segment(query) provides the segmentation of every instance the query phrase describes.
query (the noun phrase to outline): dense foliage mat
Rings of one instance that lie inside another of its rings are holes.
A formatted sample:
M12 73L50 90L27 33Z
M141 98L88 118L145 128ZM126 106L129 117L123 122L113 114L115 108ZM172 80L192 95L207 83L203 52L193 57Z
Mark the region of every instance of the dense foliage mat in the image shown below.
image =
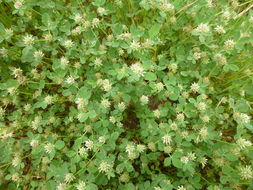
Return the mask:
M235 190L253 189L253 151L252 142L253 124L251 120L253 99L253 1L237 0L74 0L0 0L0 152L0 190L20 189L65 190L109 190L113 189L128 190Z

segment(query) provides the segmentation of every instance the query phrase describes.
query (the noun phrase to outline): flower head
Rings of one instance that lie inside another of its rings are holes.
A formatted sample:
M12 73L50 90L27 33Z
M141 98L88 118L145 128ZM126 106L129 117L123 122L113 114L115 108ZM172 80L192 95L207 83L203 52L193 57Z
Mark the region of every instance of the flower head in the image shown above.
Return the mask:
M148 96L142 95L140 99L141 103L146 104L147 104L149 100Z
M204 23L200 23L202 24L199 24L197 28L196 27L195 31L201 33L206 33L210 31L210 26L209 28L208 24Z
M191 90L195 93L199 91L200 87L198 84L199 83L195 83L195 82L191 84Z
M34 38L32 35L26 35L23 39L24 45L27 46L32 45L35 39Z
M46 153L50 154L48 153L51 153L54 149L54 145L52 143L48 143L44 146Z
M144 69L141 65L140 63L134 63L136 64L131 65L130 69L132 70L134 74L135 74L139 77L144 76L145 71L144 70Z
M107 163L109 162L103 161L102 161L99 166L99 169L98 167L99 172L104 173L109 173L109 172L113 166L114 165Z
M103 99L101 102L102 107L107 108L109 108L111 104L109 100L107 99Z
M163 136L162 139L164 144L167 145L171 143L171 139L172 140L170 135L167 134Z
M35 52L34 53L34 58L36 59L40 59L44 57L44 53L40 50Z
M242 167L239 169L241 178L247 180L252 179L253 177L253 172L251 166L247 165L248 166Z

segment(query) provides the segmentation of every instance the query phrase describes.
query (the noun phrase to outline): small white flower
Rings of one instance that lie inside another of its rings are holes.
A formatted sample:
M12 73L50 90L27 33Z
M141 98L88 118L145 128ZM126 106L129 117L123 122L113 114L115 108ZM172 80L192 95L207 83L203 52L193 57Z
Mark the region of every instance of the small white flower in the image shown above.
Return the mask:
M156 84L155 87L158 92L162 91L164 88L164 84L161 82L160 82Z
M231 13L227 10L223 12L222 17L225 19L229 20L231 17Z
M208 25L209 24L200 23L202 24L197 25L199 26L194 30L197 32L202 33L206 33L210 31L210 29Z
M107 99L103 99L101 102L102 107L107 108L109 108L111 104L109 100Z
M111 85L109 80L108 79L104 79L106 80L103 80L102 84L104 91L108 92L112 89L112 85Z
M63 45L66 47L64 48L69 48L73 47L73 43L74 44L72 40L66 40Z
M100 58L96 58L94 61L94 65L97 67L103 66L102 65L102 60Z
M177 116L177 120L182 121L184 121L185 117L183 113L178 113Z
M49 95L45 97L44 100L45 103L48 104L48 105L53 103L53 97Z
M247 114L243 113L240 114L240 120L241 118L242 122L246 124L250 122L250 118Z
M200 134L202 138L204 138L208 136L208 131L207 127L203 127L203 129L202 127L199 133Z
M81 26L79 26L75 27L75 28L71 30L72 35L76 35L80 34L82 30Z
M206 109L206 104L203 102L199 102L197 106L197 108L201 111L205 111Z
M227 60L225 56L219 53L217 53L214 57L215 61L219 62L218 63L218 64L223 65L227 64Z
M141 103L146 104L147 104L149 100L148 96L142 95L140 99Z
M88 150L86 148L82 147L78 150L78 153L81 155L79 156L83 156L86 155Z
M74 17L74 19L76 23L80 23L81 22L83 17L79 14L76 14Z
M240 175L242 179L248 180L253 178L253 172L251 166L247 165L248 166L242 167L238 170L240 170Z
M140 47L140 43L133 40L131 44L130 43L130 48L134 51L138 50Z
M60 63L61 65L65 67L65 65L66 67L69 62L68 58L67 58L63 56L62 58L61 56Z
M145 151L146 150L146 146L141 144L138 144L136 147L137 152L141 153Z
M103 161L102 161L99 166L98 170L100 171L98 172L104 173L108 173L113 166L114 165L107 163L109 162Z
M160 112L158 109L157 110L153 110L155 111L153 112L155 117L158 118L160 118L161 113Z
M6 28L5 31L6 34L10 36L14 35L13 34L13 30L9 28L10 29Z
M117 103L119 104L117 105L120 111L124 111L126 108L126 106L124 102L119 102L121 103Z
M75 178L75 176L71 173L67 173L65 176L64 182L65 181L67 183L68 183L72 182Z
M195 153L189 152L187 155L187 156L189 159L189 160L193 161L197 158L196 157Z
M14 95L16 93L17 89L18 88L12 87L8 88L7 90L10 95Z
M52 143L48 143L44 146L46 153L50 154L54 149L54 145Z
M66 184L65 183L61 183L57 186L57 190L65 190L66 188Z
M94 18L92 21L92 27L98 27L98 26L100 22L101 21L97 18Z
M195 93L199 91L200 87L198 84L199 83L195 83L195 82L191 84L191 90Z
M129 144L129 145L126 146L126 152L129 154L133 153L135 149L135 147L134 146Z
M24 0L17 0L14 4L15 9L19 9L23 6Z
M232 40L230 39L226 41L225 40L224 45L225 49L233 49L235 44L236 43Z
M27 46L33 44L34 40L34 37L31 35L26 35L23 39L24 44Z
M136 63L132 65L131 65L130 69L132 70L134 74L135 74L139 77L145 76L144 75L145 72L144 69L141 65L140 63Z
M109 121L114 124L116 123L116 120L114 116L110 116Z
M184 157L180 157L182 158L180 159L182 163L187 164L189 162L189 158L186 156L182 156Z
M106 12L104 8L102 7L98 7L97 12L100 16L103 16L105 13Z
M210 117L207 115L205 115L201 118L203 122L208 123L210 121Z
M248 140L241 138L239 138L236 142L241 149L245 149L247 147L252 146L252 143Z
M19 68L15 68L13 71L12 76L13 74L15 78L20 77L22 76L22 72L24 72Z
M177 190L188 190L182 185L180 186L179 187L178 185Z
M215 31L219 34L225 34L226 32L224 29L221 25L219 25L215 27Z
M49 42L53 40L53 36L49 33L44 35L44 39Z
M84 181L80 181L78 185L77 186L77 190L85 190L86 188L86 183Z
M1 56L6 58L7 56L8 58L8 50L5 48L3 46L0 50L0 54Z
M196 52L193 54L193 58L196 60L197 60L201 59L202 53L200 52Z
M174 63L169 65L169 69L173 71L171 72L176 72L177 68L178 68L177 64Z
M39 142L38 140L33 140L30 142L30 146L34 147L38 146Z
M174 5L170 3L164 2L163 0L163 5L162 3L161 9L165 11L170 11L168 10L174 9Z
M164 144L166 145L170 144L172 140L170 135L167 134L163 136L162 139Z
M34 52L34 54L33 55L35 59L40 59L44 57L44 53L43 52L39 50L39 51Z
M207 163L208 160L206 159L208 158L202 157L200 161L201 165L202 163L202 168L204 168Z
M92 150L94 146L94 145L93 141L90 140L86 140L88 141L85 141L85 146L87 149L88 150Z
M12 165L15 167L19 166L21 163L21 158L18 156L14 157L14 159L12 161Z
M66 80L66 83L69 84L74 84L75 82L75 81L74 77L70 76L68 76Z
M106 140L104 136L100 136L98 139L99 142L103 144L107 141Z

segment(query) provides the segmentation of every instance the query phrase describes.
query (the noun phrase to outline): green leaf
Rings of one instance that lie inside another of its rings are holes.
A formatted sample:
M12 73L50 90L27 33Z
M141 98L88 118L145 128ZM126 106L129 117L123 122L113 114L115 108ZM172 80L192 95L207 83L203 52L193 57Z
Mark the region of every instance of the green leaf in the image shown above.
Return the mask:
M96 0L92 3L97 6L102 6L105 2L105 0Z
M58 140L57 142L56 140L55 147L55 148L59 150L63 148L65 145L64 141Z
M147 73L146 73L144 77L146 79L144 80L154 81L158 78L157 77L155 73L149 72Z
M0 25L0 44L4 39L4 30L5 28L3 24L1 22Z
M166 158L164 161L164 166L166 166L166 167L171 165L171 158L169 157L170 158Z
M29 47L25 47L22 51L22 55L21 60L23 62L32 62L33 60L33 58L34 48L30 46L27 46Z
M94 184L90 184L88 185L87 185L85 189L88 190L98 190L97 186Z
M160 24L154 24L151 28L148 33L149 33L149 37L152 38L158 35L162 25Z
M88 99L92 96L91 95L90 89L89 91L87 87L81 87L78 93L78 94L81 98Z

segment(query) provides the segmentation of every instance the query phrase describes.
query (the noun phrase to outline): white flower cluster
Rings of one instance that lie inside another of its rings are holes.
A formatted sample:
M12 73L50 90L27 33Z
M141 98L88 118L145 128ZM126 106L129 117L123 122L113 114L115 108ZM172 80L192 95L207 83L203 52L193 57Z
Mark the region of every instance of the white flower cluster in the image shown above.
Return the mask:
M102 161L100 164L98 169L100 173L103 173L108 174L113 167L113 164L111 163L105 162L107 161Z
M171 136L167 134L163 136L162 139L163 143L166 145L170 144L172 140Z
M199 24L195 30L197 32L202 33L206 33L210 31L210 26L209 28L208 24L204 23L200 23L202 24Z
M140 63L136 63L132 65L131 66L130 68L135 75L136 73L136 76L141 77L143 77L145 72L143 67L142 67Z
M236 142L240 148L240 149L244 149L250 146L252 146L252 143L248 140L241 138L239 138Z

